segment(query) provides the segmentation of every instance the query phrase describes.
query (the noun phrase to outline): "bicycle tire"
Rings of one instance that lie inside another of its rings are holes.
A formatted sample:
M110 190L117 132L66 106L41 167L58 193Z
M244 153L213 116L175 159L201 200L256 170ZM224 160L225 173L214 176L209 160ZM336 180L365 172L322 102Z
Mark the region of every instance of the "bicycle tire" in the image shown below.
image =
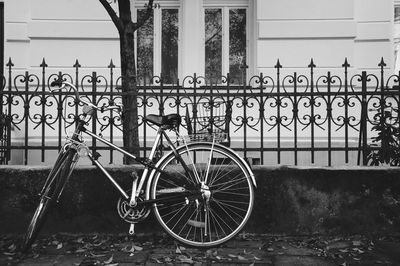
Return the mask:
M152 199L163 199L165 192L177 192L178 197L169 197L167 202L153 204L154 214L158 221L166 232L181 243L191 246L200 247L211 247L219 245L229 240L240 232L250 217L254 201L254 189L250 171L244 164L243 160L232 150L220 145L209 143L193 143L178 148L177 152L185 162L192 173L188 177L176 156L172 152L163 159L158 165L164 172L156 172L153 181L150 194ZM207 174L207 180L204 184L208 186L211 195L207 202L200 188ZM200 191L189 196L186 191ZM184 196L179 197L179 191L185 190ZM198 180L193 180L197 170Z
M57 159L55 164L46 180L43 190L43 192L40 197L39 205L37 207L31 220L24 238L22 246L22 252L26 252L29 250L36 239L46 219L49 210L59 196L71 173L77 161L73 161L76 154L76 151L72 149L69 149L65 151L61 151Z

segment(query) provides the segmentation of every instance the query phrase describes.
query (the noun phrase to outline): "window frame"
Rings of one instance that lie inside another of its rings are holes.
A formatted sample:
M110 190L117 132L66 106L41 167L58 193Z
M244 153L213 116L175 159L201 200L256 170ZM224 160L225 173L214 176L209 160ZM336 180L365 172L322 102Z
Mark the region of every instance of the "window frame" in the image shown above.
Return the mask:
M204 6L202 14L202 21L206 22L205 21L205 9L221 9L222 17L222 56L221 60L222 64L222 68L221 72L224 77L229 72L230 68L230 60L229 33L229 13L230 9L246 9L246 65L247 67L246 72L246 76L249 77L250 69L250 64L251 60L250 55L250 35L251 37L250 28L250 10L249 1L245 0L227 1L222 0L218 1L204 0ZM204 29L203 34L202 50L205 52L205 31ZM205 58L202 67L205 74Z
M153 77L160 76L162 73L162 10L169 9L176 9L178 12L178 23L179 27L178 32L178 59L177 72L179 77L180 69L180 60L181 55L180 48L180 38L182 25L181 18L181 10L179 1L170 1L163 3L153 9L153 72ZM133 21L136 22L138 15L138 10L143 10L147 1L138 1L135 5L134 13L134 17ZM134 36L135 50L135 57L136 69L138 66L138 55L137 51L138 47L137 38L137 33L136 31Z

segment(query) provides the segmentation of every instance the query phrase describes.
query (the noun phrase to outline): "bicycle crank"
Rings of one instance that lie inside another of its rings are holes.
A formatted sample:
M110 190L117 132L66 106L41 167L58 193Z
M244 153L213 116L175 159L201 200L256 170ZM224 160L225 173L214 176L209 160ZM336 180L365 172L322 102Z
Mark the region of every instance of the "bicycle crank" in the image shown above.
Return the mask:
M145 205L147 204L137 204L134 206L129 205L129 200L127 200L121 197L118 201L117 206L117 210L120 217L127 222L131 224L137 223L147 218L151 210ZM142 199L144 198L139 197L137 199L137 203L145 201Z

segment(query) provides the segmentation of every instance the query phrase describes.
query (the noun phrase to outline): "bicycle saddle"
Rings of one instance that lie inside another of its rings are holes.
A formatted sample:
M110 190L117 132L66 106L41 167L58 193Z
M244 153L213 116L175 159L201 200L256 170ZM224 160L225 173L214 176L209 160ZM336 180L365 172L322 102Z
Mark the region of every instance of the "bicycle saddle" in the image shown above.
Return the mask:
M154 124L158 126L166 126L169 128L178 127L181 123L181 116L178 114L171 114L163 116L159 115L150 114L145 117L145 121L147 121Z

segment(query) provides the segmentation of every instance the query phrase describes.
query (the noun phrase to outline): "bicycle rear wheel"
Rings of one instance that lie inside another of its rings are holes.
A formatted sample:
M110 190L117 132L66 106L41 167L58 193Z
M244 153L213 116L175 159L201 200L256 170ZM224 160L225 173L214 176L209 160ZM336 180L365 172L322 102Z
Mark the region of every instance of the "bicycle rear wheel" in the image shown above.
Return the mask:
M75 165L77 160L76 155L76 151L72 149L68 149L64 151L61 151L52 170L47 178L41 194L39 204L32 218L27 230L22 247L22 252L27 252L35 240L39 232L42 227L49 209L60 196L65 185Z
M157 172L154 177L151 192L151 199L161 200L154 204L154 212L157 219L165 231L177 240L188 245L200 247L210 247L224 243L239 233L249 218L252 210L254 199L254 192L251 174L242 161L233 151L223 146L209 143L194 143L179 148L178 153L187 167L183 166L179 159L171 152L158 166L165 172Z

